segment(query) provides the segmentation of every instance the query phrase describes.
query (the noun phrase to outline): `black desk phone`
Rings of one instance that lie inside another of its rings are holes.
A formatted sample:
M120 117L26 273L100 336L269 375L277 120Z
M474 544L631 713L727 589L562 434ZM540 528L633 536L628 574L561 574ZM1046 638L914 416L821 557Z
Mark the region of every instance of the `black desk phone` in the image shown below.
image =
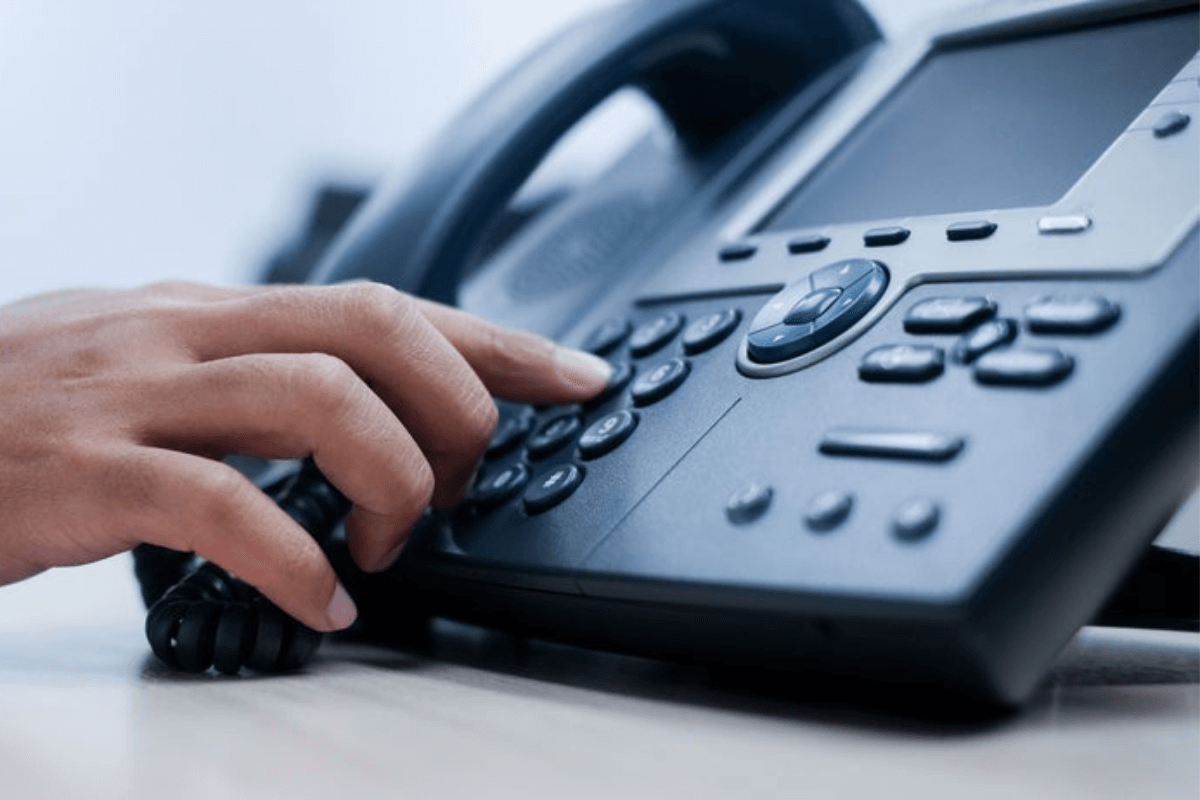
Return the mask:
M1197 371L1200 355L1200 23L1195 2L1122 1L977 4L959 22L909 42L885 43L865 11L849 0L646 0L607 10L575 27L522 64L451 125L418 175L373 193L317 267L312 282L371 277L607 356L616 369L609 391L584 407L502 407L501 421L469 500L418 527L398 566L358 598L368 624L420 611L589 646L690 660L761 665L940 689L1006 705L1028 698L1065 642L1101 611L1197 482ZM563 133L612 92L632 85L656 103L674 135L639 142L581 191L520 216L508 202ZM1126 622L1145 610L1160 586L1125 604Z

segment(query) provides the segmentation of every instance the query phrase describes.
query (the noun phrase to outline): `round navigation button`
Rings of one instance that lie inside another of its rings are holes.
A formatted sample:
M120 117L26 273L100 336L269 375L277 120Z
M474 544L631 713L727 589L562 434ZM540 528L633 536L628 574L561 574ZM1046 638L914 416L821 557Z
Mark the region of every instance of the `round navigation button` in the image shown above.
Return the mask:
M802 325L814 322L832 306L841 295L843 290L839 288L831 287L816 290L808 294L797 303L783 320L786 325Z
M883 295L888 283L888 272L880 262L864 259L847 259L824 267L784 288L764 305L752 321L746 341L749 357L757 363L774 364L802 355L834 339L864 317Z

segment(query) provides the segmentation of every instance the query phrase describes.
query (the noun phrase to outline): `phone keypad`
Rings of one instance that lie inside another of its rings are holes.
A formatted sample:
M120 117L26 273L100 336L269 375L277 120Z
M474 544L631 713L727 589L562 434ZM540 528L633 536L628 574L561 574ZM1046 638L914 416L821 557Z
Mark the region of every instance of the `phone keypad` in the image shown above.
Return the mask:
M608 385L600 394L580 406L529 407L500 402L500 421L485 455L486 465L470 494L475 513L488 513L525 494L517 505L528 515L540 514L565 501L585 480L587 473L582 463L599 461L624 445L644 422L640 409L660 402L683 386L692 371L692 362L683 355L705 354L727 341L743 319L740 309L721 308L699 315L689 325L682 313L666 311L637 322L620 317L604 321L585 339L581 349L608 356L614 370ZM664 350L678 354L647 365L637 365L633 359ZM553 456L568 454L569 461L559 461Z

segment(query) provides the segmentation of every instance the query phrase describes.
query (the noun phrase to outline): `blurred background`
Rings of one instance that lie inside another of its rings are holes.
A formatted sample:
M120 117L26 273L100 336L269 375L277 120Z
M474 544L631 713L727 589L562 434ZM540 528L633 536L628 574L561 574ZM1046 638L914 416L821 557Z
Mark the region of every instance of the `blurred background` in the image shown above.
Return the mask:
M449 119L517 59L562 27L613 0L444 0L438 4L413 0L257 0L186 0L164 3L147 0L0 0L0 303L54 288L79 285L130 286L170 277L222 283L253 281L264 261L301 227L315 189L326 181L370 185L391 170L410 165ZM901 33L965 0L875 0L867 3L888 34Z

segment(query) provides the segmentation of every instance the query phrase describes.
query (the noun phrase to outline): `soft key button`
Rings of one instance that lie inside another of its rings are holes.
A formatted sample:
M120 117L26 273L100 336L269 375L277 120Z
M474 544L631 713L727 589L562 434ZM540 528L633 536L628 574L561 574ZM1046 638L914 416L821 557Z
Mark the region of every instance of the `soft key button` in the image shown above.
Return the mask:
M1073 234L1085 232L1091 227L1092 221L1090 217L1084 214L1074 214L1070 215L1052 215L1042 217L1038 223L1039 234L1052 235Z
M900 244L907 240L912 233L909 229L898 226L891 226L870 229L864 233L864 244L868 247L875 247L892 246Z
M773 297L759 312L752 321L747 339L747 348L751 358L761 363L777 363L803 354L833 339L851 327L871 309L883 294L888 282L887 271L881 263L865 259L849 259L829 265L790 285Z
M1155 137L1160 138L1165 138L1180 132L1186 128L1190 121L1190 116L1180 111L1173 110L1164 113L1154 125L1153 130Z
M970 220L951 223L946 230L947 240L954 242L980 240L990 237L997 229L997 224L987 220Z

